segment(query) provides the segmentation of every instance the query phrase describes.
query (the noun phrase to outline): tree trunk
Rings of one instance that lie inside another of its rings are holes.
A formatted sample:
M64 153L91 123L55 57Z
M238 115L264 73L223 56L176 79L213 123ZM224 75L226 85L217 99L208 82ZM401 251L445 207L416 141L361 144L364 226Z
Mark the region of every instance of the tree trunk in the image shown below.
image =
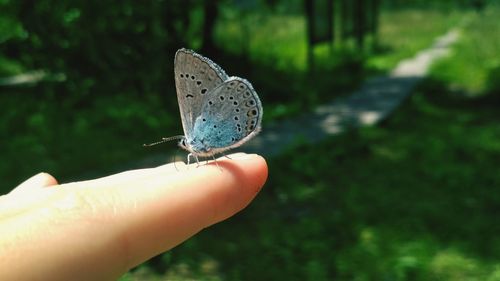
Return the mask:
M206 55L210 55L216 53L216 48L213 37L216 21L218 14L218 0L210 0L208 1L204 1L204 23L202 33L202 50Z
M354 22L354 29L357 46L359 49L363 49L364 44L365 26L365 17L366 15L364 5L363 5L365 1L361 0L355 0L354 3L354 15L355 13Z

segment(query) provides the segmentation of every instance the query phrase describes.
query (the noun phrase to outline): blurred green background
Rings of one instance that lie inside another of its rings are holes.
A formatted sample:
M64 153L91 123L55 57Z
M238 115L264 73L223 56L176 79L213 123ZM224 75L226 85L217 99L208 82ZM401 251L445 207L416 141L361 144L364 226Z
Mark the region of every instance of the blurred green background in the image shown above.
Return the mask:
M251 81L261 98L265 110L263 126L305 113L324 103L349 94L368 78L387 73L400 61L431 45L436 37L458 27L461 35L450 56L435 63L429 75L395 113L375 127L350 131L312 146L299 139L277 156L267 158L270 170L268 183L252 205L235 217L208 229L176 248L151 260L126 274L123 280L500 280L500 21L500 1L462 0L337 0L333 1L334 40L309 47L306 10L309 0L235 0L203 1L197 0L115 1L24 1L0 0L0 192L5 194L27 177L41 171L50 172L61 182L106 175L136 166L144 159L161 153L178 151L174 143L144 150L141 144L182 133L173 78L173 55L181 47L193 48L221 65L228 74L244 77Z

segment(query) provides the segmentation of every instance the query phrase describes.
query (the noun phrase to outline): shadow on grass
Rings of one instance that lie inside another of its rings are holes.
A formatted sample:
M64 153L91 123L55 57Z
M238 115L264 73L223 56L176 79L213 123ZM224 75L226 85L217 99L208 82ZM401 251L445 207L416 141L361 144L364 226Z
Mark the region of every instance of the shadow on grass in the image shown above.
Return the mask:
M86 81L75 81L78 76L63 83L41 83L35 86L11 88L0 95L1 104L7 109L0 114L0 143L5 151L3 155L4 162L0 166L0 175L2 179L1 192L5 193L26 178L40 171L45 171L53 174L62 182L79 179L83 176L97 177L118 171L117 166L123 168L123 163L136 161L159 151L171 151L177 148L176 144L146 150L141 147L142 143L153 141L165 136L180 134L181 129L173 78L150 87L165 90L156 94L137 93L132 87L128 92L116 93L110 91L98 92L93 84L82 88ZM347 92L362 81L363 72L360 60L351 56L335 63L321 64L316 71L309 73L279 69L270 62L263 64L254 64L244 58L225 54L218 56L216 61L231 75L240 75L252 82L260 95L266 111L264 115L265 121L280 119L305 112L317 105ZM106 84L103 80L98 83L93 81L98 84ZM172 76L165 74L167 78Z
M297 144L280 157L269 159L270 177L266 187L251 206L235 218L206 230L182 245L154 260L155 271L171 277L222 280L455 280L465 277L482 281L497 276L500 257L500 227L496 220L500 204L500 176L498 169L500 162L500 149L497 104L489 103L490 94L480 98L466 99L449 90L439 82L429 80L419 87L416 92L393 116L378 127L349 132L314 146Z

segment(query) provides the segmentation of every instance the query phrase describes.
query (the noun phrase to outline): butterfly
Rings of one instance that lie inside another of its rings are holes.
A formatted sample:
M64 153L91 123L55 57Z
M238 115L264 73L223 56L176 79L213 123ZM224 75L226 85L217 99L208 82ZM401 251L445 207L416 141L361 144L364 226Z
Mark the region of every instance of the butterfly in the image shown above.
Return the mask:
M180 139L179 146L189 152L187 159L189 165L191 156L199 163L199 157L214 157L214 155L242 145L256 135L261 129L263 110L261 102L250 82L242 78L233 76L229 77L222 68L209 59L191 50L182 48L178 50L175 55L174 65L175 81L178 101L184 135L164 138L159 142L151 144L152 145L175 139Z

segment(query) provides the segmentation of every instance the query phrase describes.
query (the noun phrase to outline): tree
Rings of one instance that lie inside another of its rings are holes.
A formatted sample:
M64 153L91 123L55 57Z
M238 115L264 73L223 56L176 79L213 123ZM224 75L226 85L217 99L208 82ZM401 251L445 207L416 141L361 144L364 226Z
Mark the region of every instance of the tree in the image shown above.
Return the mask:
M212 54L215 52L216 48L213 38L214 31L217 17L218 17L218 6L219 0L211 0L209 1L204 1L204 23L202 33L202 49L205 54Z

